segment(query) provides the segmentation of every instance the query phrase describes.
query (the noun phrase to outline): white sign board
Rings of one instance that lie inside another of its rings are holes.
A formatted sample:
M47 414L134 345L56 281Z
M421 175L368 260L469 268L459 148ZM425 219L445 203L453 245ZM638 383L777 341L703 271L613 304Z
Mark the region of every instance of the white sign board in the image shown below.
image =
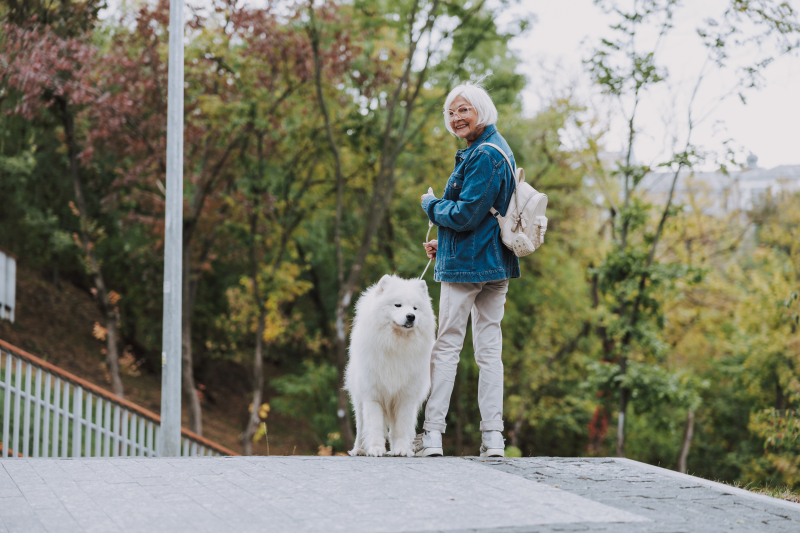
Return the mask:
M14 323L15 309L16 275L16 257L12 254L1 248L0 249L0 319L7 319Z

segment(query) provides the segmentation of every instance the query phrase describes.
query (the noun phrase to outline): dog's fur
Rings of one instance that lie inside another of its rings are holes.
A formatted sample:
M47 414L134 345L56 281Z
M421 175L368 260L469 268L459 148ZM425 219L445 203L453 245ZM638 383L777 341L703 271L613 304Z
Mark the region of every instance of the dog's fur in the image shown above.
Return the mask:
M376 284L364 291L357 303L351 338L344 388L349 391L355 412L357 431L356 441L351 455L383 456L386 452L386 437L391 442L389 455L413 457L413 442L419 408L429 393L431 352L435 339L436 321L426 283L419 279L406 280L393 275L386 275ZM407 318L414 314L413 322Z

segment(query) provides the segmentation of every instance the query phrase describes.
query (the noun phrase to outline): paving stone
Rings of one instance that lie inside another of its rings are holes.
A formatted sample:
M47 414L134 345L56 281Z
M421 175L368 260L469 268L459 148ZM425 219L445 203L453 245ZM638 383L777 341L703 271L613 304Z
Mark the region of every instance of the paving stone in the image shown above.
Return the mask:
M82 459L13 459L0 461L0 531L47 532L235 532L240 533L303 532L512 533L556 532L675 533L800 531L800 507L630 461L609 459L558 458L493 459L465 458L417 459L413 458L283 457L152 459L139 457Z
M6 459L0 461L3 465L6 472L14 483L19 487L21 485L45 485L44 481L36 472L28 462L29 461L14 459L10 460Z
M82 529L78 523L63 506L58 507L50 507L42 509L34 509L37 519L48 533L67 533L77 531Z
M18 497L16 498L7 498L1 501L0 516L5 528L11 533L34 533L45 532L34 511L29 505L24 497Z
M800 531L800 505L764 497L733 488L627 460L599 459L526 458L485 461L486 466L519 475L531 480L555 486L609 506L625 510L652 519L650 524L615 526L612 531L684 531L688 532L745 531ZM556 531L548 526L531 531ZM606 531L600 525L588 531Z

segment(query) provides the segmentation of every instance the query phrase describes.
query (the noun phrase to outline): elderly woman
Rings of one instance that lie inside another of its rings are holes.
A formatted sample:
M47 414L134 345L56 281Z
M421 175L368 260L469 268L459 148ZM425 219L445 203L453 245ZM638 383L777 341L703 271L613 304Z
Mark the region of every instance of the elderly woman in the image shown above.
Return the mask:
M513 154L496 127L497 111L489 95L481 86L466 83L451 90L444 104L445 125L451 134L466 141L466 148L456 151L454 170L447 182L443 198L436 198L431 189L421 197L422 208L438 229L438 239L424 244L428 256L435 259L434 280L441 282L438 335L432 353L432 386L425 413L424 433L415 439L415 455L420 456L442 456L442 436L468 320L471 313L475 358L479 368L478 401L482 419L480 426L482 433L481 456L504 456L503 421L503 376L501 323L509 280L520 276L519 259L502 243L498 224L489 211L493 207L504 217L515 187L512 172L501 153L484 142L499 146L513 162Z

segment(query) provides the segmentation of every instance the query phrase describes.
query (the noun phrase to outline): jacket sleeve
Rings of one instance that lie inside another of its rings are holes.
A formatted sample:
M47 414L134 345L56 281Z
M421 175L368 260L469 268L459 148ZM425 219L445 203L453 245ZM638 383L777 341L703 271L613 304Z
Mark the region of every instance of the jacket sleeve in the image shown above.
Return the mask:
M495 165L494 160L481 148L472 156L465 166L463 185L457 201L438 199L430 196L426 198L422 205L430 220L436 225L450 228L458 232L471 231L477 227L492 207L500 191L500 178L496 174L504 168Z

